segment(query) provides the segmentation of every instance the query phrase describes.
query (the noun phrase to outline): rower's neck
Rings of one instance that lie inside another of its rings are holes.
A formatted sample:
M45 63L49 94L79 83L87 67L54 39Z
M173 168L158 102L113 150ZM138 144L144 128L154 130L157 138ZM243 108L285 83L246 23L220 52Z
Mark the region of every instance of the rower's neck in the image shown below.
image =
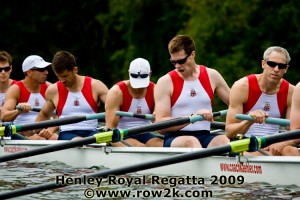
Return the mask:
M33 80L28 77L27 77L21 82L23 82L27 90L31 93L39 93L40 91L40 84L42 84L37 81Z
M1 82L0 83L0 93L6 93L11 84L11 81L9 80Z
M258 77L258 82L260 89L264 94L271 95L275 94L279 91L281 84L281 80L277 81L273 80L270 80L265 77L264 78L262 74L261 76Z

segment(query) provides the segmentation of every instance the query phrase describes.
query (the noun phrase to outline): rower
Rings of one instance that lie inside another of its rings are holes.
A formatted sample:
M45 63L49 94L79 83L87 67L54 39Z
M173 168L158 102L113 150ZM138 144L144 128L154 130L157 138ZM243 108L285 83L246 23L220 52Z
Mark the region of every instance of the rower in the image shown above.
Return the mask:
M292 94L295 87L283 78L289 67L289 63L291 59L289 54L286 49L277 46L273 46L266 49L261 60L261 65L263 72L259 74L253 74L245 77L235 82L231 89L228 112L226 119L226 133L229 138L232 139L236 138L238 134L248 137L255 136L264 136L273 134L279 132L279 125L271 124L266 123L266 118L271 117L278 118L282 117L289 118L291 107L291 102ZM272 155L291 155L295 153L296 149L290 146L286 146L281 143L275 143L263 149L263 150ZM245 120L241 121L235 118L237 114L248 114L253 120ZM245 152L244 155L262 155L260 152Z

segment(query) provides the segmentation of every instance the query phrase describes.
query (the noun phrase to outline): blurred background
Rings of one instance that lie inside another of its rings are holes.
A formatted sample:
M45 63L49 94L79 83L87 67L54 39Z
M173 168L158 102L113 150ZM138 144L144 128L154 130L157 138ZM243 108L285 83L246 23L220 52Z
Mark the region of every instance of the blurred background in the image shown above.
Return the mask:
M75 55L79 69L79 74L91 76L104 82L109 88L118 81L128 78L128 67L133 58L142 57L149 61L153 72L152 81L156 83L157 79L175 67L170 64L167 46L169 41L177 34L184 34L193 37L196 43L196 60L198 64L217 69L224 77L230 87L238 79L248 74L261 72L261 62L264 50L270 46L282 46L288 50L292 59L287 73L285 77L290 83L295 84L300 80L300 74L297 69L299 65L300 49L300 0L249 0L245 1L231 0L174 0L170 1L162 0L62 0L27 0L23 1L15 0L6 1L0 0L0 50L7 50L13 57L13 72L11 78L18 80L24 78L21 68L22 62L27 56L36 54L51 62L52 58L56 51L65 50ZM216 98L214 110L227 107ZM57 82L56 76L50 71L49 82Z

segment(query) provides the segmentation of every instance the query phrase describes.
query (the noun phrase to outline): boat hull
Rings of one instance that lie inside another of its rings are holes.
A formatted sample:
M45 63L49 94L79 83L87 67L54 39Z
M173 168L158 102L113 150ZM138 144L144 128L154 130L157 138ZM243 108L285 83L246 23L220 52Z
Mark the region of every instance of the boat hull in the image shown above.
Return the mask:
M246 183L261 182L265 182L274 185L295 185L300 186L300 178L297 176L300 165L300 157L281 157L271 156L249 157L244 156L239 157L213 156L211 157L198 159L145 170L136 172L138 174L145 174L163 176L187 176L197 178L207 178L213 181L217 184L238 184L243 179ZM35 162L50 162L59 161L73 167L84 168L99 167L113 169L152 161L161 159L165 159L175 155L197 151L202 151L198 149L188 148L130 147L113 147L102 144L95 144L48 153L20 159L20 161ZM42 147L42 146L54 144L62 141L43 141L21 140L1 140L0 156Z

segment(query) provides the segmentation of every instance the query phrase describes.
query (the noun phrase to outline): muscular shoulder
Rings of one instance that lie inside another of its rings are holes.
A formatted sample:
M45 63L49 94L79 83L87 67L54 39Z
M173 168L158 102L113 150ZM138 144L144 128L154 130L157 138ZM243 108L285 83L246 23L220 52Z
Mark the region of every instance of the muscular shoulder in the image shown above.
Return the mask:
M172 90L173 87L172 80L169 74L167 74L159 78L155 86L155 90L153 91L159 90L159 92L165 91L164 92Z
M164 84L168 84L172 82L171 78L169 74L165 74L165 75L159 78L156 84L156 85L160 86L158 85L162 85L167 86Z
M122 97L122 92L120 88L116 83L108 92L107 96L118 97Z
M6 93L6 96L13 96L18 98L20 95L20 89L18 85L14 84L15 85L10 86Z
M92 89L101 93L107 93L108 89L106 85L101 81L97 79L92 78L91 85L92 85Z
M207 72L209 77L212 78L217 78L221 76L221 74L215 69L206 67Z
M46 96L48 95L55 96L53 95L57 94L58 90L57 85L57 83L53 84L50 84L47 89L46 92Z
M245 77L242 78L236 81L233 85L231 89L243 89L241 90L246 89L248 90L248 87L249 83L247 78Z
M46 80L46 84L49 88L50 85L52 85L52 83L47 81Z

